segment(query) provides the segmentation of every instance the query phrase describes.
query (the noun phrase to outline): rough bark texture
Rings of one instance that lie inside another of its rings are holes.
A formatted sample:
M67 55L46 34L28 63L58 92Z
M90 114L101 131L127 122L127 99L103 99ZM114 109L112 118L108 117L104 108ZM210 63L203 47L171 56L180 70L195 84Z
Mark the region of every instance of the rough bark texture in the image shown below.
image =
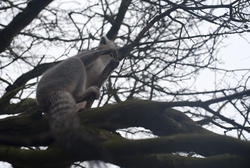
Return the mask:
M26 108L25 112L18 116L0 120L0 141L1 145L0 158L18 167L52 167L62 165L67 166L75 161L96 160L101 160L126 167L164 167L184 168L204 166L209 167L214 164L218 167L236 168L237 167L245 167L249 164L250 148L250 143L226 136L218 135L202 128L182 113L179 111L169 108L169 103L138 100L129 101L113 105L107 105L101 108L90 109L80 112L81 123L100 139L102 146L98 151L93 151L86 145L86 150L78 157L73 158L62 151L53 144L53 140L49 133L48 123L46 116L40 114L36 105L31 98L18 104L11 104L6 110L10 110ZM120 128L134 127L135 126L142 126L153 131L158 138L138 140L129 140L121 137L114 132ZM193 152L206 158L196 158L179 156L171 153L180 152ZM23 146L48 146L50 147L46 150L26 150L17 148Z

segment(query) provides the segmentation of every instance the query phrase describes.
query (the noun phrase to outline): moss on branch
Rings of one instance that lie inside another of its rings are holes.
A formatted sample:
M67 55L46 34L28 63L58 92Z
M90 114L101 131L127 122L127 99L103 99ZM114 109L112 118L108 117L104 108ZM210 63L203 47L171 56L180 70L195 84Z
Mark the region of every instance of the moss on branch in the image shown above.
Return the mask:
M15 166L16 164L19 167L31 168L32 167L42 168L47 167L53 167L61 165L70 165L71 162L72 164L72 161L69 156L68 156L61 150L57 148L50 149L46 150L31 150L23 149L15 147L7 146L0 146L0 155L1 161L5 161L10 163Z
M250 157L250 142L246 142L230 137L221 135L211 134L206 134L208 135L202 134L179 134L175 135L169 136L149 139L135 140L121 139L112 141L112 140L106 142L105 147L111 151L114 155L128 156L136 154L135 153L140 155L144 154L161 153L184 152L194 152L201 155L205 156L209 156L228 153L233 154L242 155Z
M140 167L147 168L248 168L249 166L249 158L226 154L225 155L221 155L213 156L205 158L185 157L171 154L152 154L150 155L139 155L128 157L124 157L119 159L118 163L122 166L132 168L136 168Z
M29 167L36 165L47 167L59 166L58 158L66 158L60 167L64 167L75 161L96 160L101 160L127 167L144 167L145 160L154 162L156 168L178 161L178 164L174 165L177 168L182 167L182 168L200 165L208 162L208 165L213 163L224 164L229 158L233 159L235 163L241 162L245 164L250 158L250 143L229 137L215 134L207 130L202 128L181 112L170 108L168 103L160 102L138 100L123 102L118 104L108 105L100 108L96 108L85 110L79 113L81 119L81 123L100 140L101 147L99 152L93 150L87 146L82 155L76 158L71 158L57 148L53 143L53 139L49 133L49 128L46 115L41 115L41 112L32 99L15 104L11 104L5 109L17 111L20 109L21 114L19 115L0 120L0 143L2 146L0 149L0 156L1 160L6 161L18 166ZM159 138L139 140L128 140L114 133L117 129L122 128L132 127L135 126L140 126L151 129ZM194 152L209 158L203 159L186 158L171 155L172 152ZM38 150L24 150L19 148L22 146L40 146L43 145L48 145L49 149L44 151ZM134 157L138 157L138 165L132 163ZM42 165L42 161L48 160L48 165ZM216 159L216 155L220 155L220 160ZM221 155L226 156L224 159Z
M149 129L156 135L163 136L175 134L180 133L207 133L209 132L198 125L180 111L172 109L168 107L168 103L142 100L135 100L131 101L128 101L117 104L111 105L107 105L101 108L95 108L87 110L79 114L83 123L92 126L98 127L112 131L114 131L121 128L136 127L140 126Z

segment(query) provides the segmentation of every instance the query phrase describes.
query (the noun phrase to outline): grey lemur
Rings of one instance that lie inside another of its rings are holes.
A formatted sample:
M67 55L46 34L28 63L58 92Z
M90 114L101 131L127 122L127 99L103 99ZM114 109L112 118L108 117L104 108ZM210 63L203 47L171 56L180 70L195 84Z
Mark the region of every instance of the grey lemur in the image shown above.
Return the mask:
M99 98L99 87L105 81L109 74L105 76L102 76L105 71L112 61L118 64L117 57L119 59L118 52L111 52L108 54L95 54L96 51L108 49L112 49L116 51L116 45L106 37L102 37L100 44L97 50L93 50L88 52L84 52L63 61L45 72L38 84L36 92L36 97L38 105L45 109L48 113L51 132L54 137L59 144L74 153L82 152L79 144L82 140L86 140L92 141L90 136L84 133L83 129L77 116L77 111L82 108L84 108L89 97Z

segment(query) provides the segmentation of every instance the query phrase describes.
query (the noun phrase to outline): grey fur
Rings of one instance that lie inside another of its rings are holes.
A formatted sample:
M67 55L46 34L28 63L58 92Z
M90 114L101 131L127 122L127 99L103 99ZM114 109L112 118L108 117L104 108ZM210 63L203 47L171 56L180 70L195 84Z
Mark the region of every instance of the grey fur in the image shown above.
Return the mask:
M49 115L49 122L52 134L59 144L74 153L78 153L81 148L80 141L91 141L91 136L85 131L83 129L77 116L77 111L80 109L85 108L86 104L86 100L90 97L99 98L99 89L97 83L102 84L108 76L104 78L101 76L106 66L108 66L110 62L116 59L110 54L99 55L93 54L97 51L90 51L88 52L81 53L76 56L67 59L48 70L43 76L38 84L36 94L37 103L47 111ZM97 50L116 49L115 44L106 37L102 37L103 44L101 43Z

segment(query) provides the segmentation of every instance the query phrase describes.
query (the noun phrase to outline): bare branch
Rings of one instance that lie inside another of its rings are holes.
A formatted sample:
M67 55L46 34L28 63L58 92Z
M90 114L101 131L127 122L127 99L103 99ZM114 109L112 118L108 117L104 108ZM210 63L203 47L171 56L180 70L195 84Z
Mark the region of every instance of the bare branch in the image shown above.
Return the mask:
M27 7L12 20L4 29L0 30L0 40L1 38L0 45L0 53L4 51L10 44L13 38L35 18L40 12L42 10L51 2L54 0L31 0L27 5Z

